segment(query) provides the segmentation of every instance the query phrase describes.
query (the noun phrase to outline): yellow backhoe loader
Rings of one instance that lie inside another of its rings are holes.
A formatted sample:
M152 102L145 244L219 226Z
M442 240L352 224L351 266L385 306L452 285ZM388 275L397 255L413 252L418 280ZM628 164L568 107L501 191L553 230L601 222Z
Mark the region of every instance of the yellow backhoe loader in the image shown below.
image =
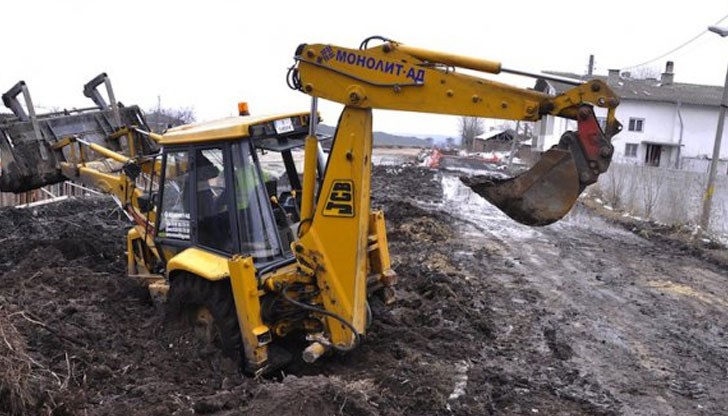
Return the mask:
M166 297L171 310L193 310L211 318L225 352L241 358L246 371L259 374L283 364L290 356L276 341L294 333L307 339L302 359L310 363L329 353L352 351L366 334L369 318L367 298L376 293L391 301L396 275L390 265L384 214L370 208L370 183L372 148L372 112L374 108L532 121L551 115L577 120L577 131L565 133L558 145L546 152L532 169L510 180L464 179L465 183L517 221L531 225L546 225L566 215L583 189L608 168L613 150L609 139L622 129L614 114L619 100L603 81L575 82L572 89L556 97L457 72L462 68L490 73L512 72L496 62L421 49L378 37L380 46L349 49L327 44L299 45L287 80L291 87L313 97L310 111L266 116L250 116L243 104L237 117L174 128L160 135L147 132L142 118L116 118L119 108L112 102L112 109L95 94L98 110L110 113L115 129L102 140L88 140L81 131L49 138L41 132L13 139L12 129L0 127L0 148L3 160L31 158L44 168L6 164L0 183L5 191L28 189L62 178L89 184L114 195L134 222L127 235L128 275L145 280L153 293ZM328 157L324 155L316 133L318 97L344 104ZM258 153L279 154L286 172L279 178L271 178L262 170ZM293 157L295 149L304 148L302 182ZM606 108L606 129L601 129L592 107ZM30 123L25 130L34 130L30 119L16 123Z

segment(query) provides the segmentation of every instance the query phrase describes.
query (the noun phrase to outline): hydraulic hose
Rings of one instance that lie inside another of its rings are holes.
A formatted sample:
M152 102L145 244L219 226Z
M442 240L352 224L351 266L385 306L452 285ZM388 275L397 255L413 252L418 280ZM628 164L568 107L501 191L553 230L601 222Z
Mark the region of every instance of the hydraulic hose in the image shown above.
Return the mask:
M306 310L330 317L340 322L350 330L354 334L355 340L353 344L349 347L341 347L331 343L332 348L339 352L349 352L356 348L360 343L360 336L354 326L348 321L339 315L335 313L300 302L290 297L287 293L290 285L286 285L281 292L282 295L285 300L293 305Z

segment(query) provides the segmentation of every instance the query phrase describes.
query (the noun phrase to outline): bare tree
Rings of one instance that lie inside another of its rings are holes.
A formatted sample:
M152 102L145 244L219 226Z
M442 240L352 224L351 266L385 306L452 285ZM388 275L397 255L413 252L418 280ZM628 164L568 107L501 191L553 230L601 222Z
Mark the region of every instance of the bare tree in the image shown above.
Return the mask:
M600 184L604 187L604 191L603 195L605 202L609 204L616 209L620 209L623 208L623 192L629 175L624 170L623 165L618 165L613 163L607 171L606 175L601 178Z
M653 79L659 79L661 74L660 68L655 66L640 66L642 67L637 67L629 71L629 77L640 80Z
M641 171L639 175L639 179L642 186L641 192L644 206L645 218L652 219L659 198L663 188L668 171L663 168L644 166L646 167L641 167Z
M462 147L467 150L472 150L475 138L483 134L484 130L483 120L476 117L463 116L459 118L459 129L462 140L461 143Z
M146 118L149 125L153 132L161 133L162 132L169 128L192 123L196 121L194 109L190 107L170 108L163 108L158 106L157 108L151 109L146 113Z

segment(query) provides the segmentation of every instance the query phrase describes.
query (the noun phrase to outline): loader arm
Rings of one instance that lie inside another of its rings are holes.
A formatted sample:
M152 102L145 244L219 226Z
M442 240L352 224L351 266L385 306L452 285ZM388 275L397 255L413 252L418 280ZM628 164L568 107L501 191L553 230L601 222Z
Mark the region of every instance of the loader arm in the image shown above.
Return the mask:
M140 188L136 179L145 174L148 184L160 176L161 165L160 160L152 155L147 156L136 153L134 148L130 149L130 153L136 155L131 157L95 143L88 142L75 136L60 139L50 147L55 151L66 150L70 157L65 161L58 162L60 171L65 178L113 196L129 218L134 223L134 227L150 251L157 259L161 260L154 243L157 212L151 205L151 197L148 193L149 189ZM110 137L128 135L132 144L131 136L136 129L120 128ZM155 140L160 136L150 133L150 138ZM94 157L89 157L89 153L95 153Z
M317 201L314 194L316 156L314 146L307 146L304 173L301 238L293 245L298 261L317 283L326 312L331 342L338 350L353 347L360 335L364 334L366 321L366 283L368 271L367 255L369 234L367 226L370 215L370 187L372 140L372 108L528 121L537 121L548 114L577 120L578 131L566 134L556 148L549 150L532 169L514 178L498 181L491 178L469 178L462 181L517 221L531 225L545 225L562 218L570 209L583 189L607 169L613 152L610 138L622 129L614 114L619 99L604 82L596 80L580 84L560 95L554 96L455 71L460 68L495 74L508 71L497 62L416 48L388 40L383 45L371 48L349 49L327 44L301 44L295 52L296 63L289 72L289 85L313 97L314 109L317 97L344 104ZM607 109L606 130L602 131L594 114L593 106ZM388 256L383 270L377 270L381 275L390 272Z

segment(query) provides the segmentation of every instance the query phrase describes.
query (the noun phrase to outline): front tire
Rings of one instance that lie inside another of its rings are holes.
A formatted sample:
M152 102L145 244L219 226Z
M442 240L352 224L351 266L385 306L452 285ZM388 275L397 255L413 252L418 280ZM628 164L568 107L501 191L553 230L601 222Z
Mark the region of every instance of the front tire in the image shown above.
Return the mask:
M168 316L173 318L196 312L201 308L205 308L212 315L214 327L217 332L217 338L224 355L242 363L243 354L242 339L236 312L235 304L229 279L217 281L211 281L190 273L179 273L172 279L168 296Z

